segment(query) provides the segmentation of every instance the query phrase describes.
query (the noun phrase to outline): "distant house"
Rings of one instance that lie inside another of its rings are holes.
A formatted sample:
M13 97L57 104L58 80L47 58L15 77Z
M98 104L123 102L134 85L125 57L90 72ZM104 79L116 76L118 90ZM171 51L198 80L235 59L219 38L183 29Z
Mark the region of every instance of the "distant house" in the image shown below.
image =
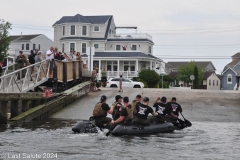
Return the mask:
M215 85L218 84L219 88L220 86L220 80L218 77L218 82L215 80L217 80L214 75L216 75L215 73L216 69L212 62L210 61L193 61L201 67L204 72L204 75L203 80L199 86L199 89L215 89L217 88ZM183 82L177 80L178 74L178 70L180 66L188 64L189 62L186 61L182 62L169 62L164 66L166 66L165 71L169 76L173 77L174 81L175 82L171 83L171 86L179 85L184 86L188 85ZM214 80L214 86L214 87L209 87L208 79L212 81ZM193 84L188 84L191 85ZM216 81L216 84L215 83Z
M138 72L144 69L149 69L154 70L159 74L164 72L165 64L162 60L152 55L153 51L152 51L154 43L153 44L152 37L148 34L140 34L136 33L132 34L123 34L117 33L117 29L137 29L137 27L117 27L115 24L114 19L112 15L107 15L85 16L78 14L72 16L64 16L57 21L53 24L54 30L54 40L55 46L59 48L59 51L69 53L70 51L74 51L81 52L82 58L85 64L92 64L100 69L99 76L97 77L101 77L100 73L102 68L106 67L108 77L117 77L122 74L125 77L134 77L138 76ZM93 63L88 61L87 51L87 47L95 47L95 54L93 57Z
M17 35L11 36L10 35L11 41L8 52L9 54L10 55L14 57L18 55L19 51L23 51L23 54L27 55L28 54L29 54L31 50L37 49L43 53L45 53L52 45L53 47L53 41L46 36L42 34L35 34L33 35Z
M232 57L232 62L231 62L225 66L223 71L222 74L222 89L225 90L240 90L239 83L240 85L240 52L235 54Z
M217 73L211 73L208 77L206 81L207 85L206 83L207 87L207 90L220 90L221 82L219 78L216 74Z

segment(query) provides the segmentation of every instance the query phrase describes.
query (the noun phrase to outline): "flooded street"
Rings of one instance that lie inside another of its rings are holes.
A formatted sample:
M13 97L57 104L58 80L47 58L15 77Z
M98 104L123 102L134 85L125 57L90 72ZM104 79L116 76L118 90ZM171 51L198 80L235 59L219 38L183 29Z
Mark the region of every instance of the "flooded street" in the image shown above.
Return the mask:
M114 101L114 97L117 93L113 90L107 90L95 93L90 93L62 110L53 115L47 121L39 122L35 121L29 122L19 126L0 127L0 150L1 155L0 159L27 159L23 156L29 156L29 159L43 159L80 160L114 160L118 159L131 160L137 159L152 160L167 159L198 160L213 159L226 160L239 159L240 155L240 117L239 100L235 94L228 93L228 98L224 92L222 94L216 93L203 93L199 92L185 93L169 91L163 93L170 98L172 94L176 95L182 105L184 117L191 121L193 125L192 127L170 133L162 133L154 135L136 136L124 136L118 137L110 136L106 137L107 130L94 134L74 134L71 130L73 126L83 119L88 119L92 112L94 105L98 100L101 94L107 95L109 104ZM144 90L143 94L150 97L151 106L157 95L163 95L159 90ZM140 92L137 90L130 90L122 95L127 94L131 99Z
M78 159L84 160L103 159L156 159L196 159L220 159L224 160L229 159L238 159L240 155L239 151L240 147L239 143L240 141L240 123L233 122L229 123L209 122L193 122L193 127L171 133L164 133L148 136L126 136L116 137L112 136L106 137L106 131L95 134L73 134L71 131L71 127L77 122L66 120L58 120L54 119L40 124L37 122L32 122L24 126L7 129L0 134L0 148L2 156L8 156L28 154L42 155L47 153L57 155L57 158L62 160L67 159L71 160ZM9 157L1 159L15 159Z

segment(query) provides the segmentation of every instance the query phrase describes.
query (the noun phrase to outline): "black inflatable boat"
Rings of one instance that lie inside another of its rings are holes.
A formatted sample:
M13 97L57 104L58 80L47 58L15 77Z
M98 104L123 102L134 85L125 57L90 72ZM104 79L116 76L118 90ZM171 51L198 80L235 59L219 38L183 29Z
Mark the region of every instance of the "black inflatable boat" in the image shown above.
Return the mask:
M148 126L131 125L127 125L121 124L116 126L111 132L111 134L116 136L127 135L147 134L166 133L170 133L174 131L175 130L180 130L180 128L170 122L166 122L162 124L156 123L150 123L150 125ZM72 130L75 133L97 133L97 132L102 129L98 127L91 121L85 120L81 122L80 122L73 127Z
M150 123L150 125L149 126L145 126L129 125L123 125L121 124L116 126L112 132L111 130L111 134L116 136L127 135L147 134L165 133L170 133L174 131L175 130L181 130L175 126L170 122L166 122L162 124L156 123Z

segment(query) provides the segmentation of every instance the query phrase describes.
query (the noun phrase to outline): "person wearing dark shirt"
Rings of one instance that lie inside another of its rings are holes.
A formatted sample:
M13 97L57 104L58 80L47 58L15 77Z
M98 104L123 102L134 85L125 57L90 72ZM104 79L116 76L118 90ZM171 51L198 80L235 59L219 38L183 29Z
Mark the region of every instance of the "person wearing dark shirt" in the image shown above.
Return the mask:
M121 109L122 107L122 103L121 105L122 101L122 97L120 95L116 95L118 96L115 96L115 101L112 105L111 108L112 112L112 116L113 120L115 120L119 118L120 116Z
M112 119L108 117L107 118L107 113L112 114L112 110L111 112L109 105L106 103L107 97L104 95L102 95L100 99L100 103L99 101L95 106L93 111L93 115L95 120L95 124L98 125L102 126L102 125L106 127L107 126L109 125Z
M133 113L135 116L136 112L136 106L141 104L141 100L142 96L141 95L137 95L135 100L133 100L131 105L132 105Z
M182 108L181 105L176 102L177 101L176 97L172 97L171 101L167 103L168 107L172 109L172 113L177 116L179 116L179 112L182 112Z
M171 115L172 117L177 119L177 117L172 113L172 109L169 107L168 106L166 102L167 102L167 101L166 97L162 97L160 100L160 97L158 97L153 106L155 109L155 110L158 114L158 116L156 117L152 117L151 120L156 122L159 123L164 123L166 120L165 116L167 115ZM159 100L162 102L157 102Z
M124 97L123 100L124 104L122 108L121 109L119 118L115 120L111 120L113 121L111 123L115 125L117 125L121 123L128 123L132 121L133 117L133 110L131 109L131 105L129 103L129 99L128 97Z
M143 103L139 105L136 106L136 110L137 112L134 117L133 122L134 124L149 125L148 115L150 113L155 116L159 115L155 112L153 110L149 105L148 107L149 102L149 98L148 97L144 97L143 99Z

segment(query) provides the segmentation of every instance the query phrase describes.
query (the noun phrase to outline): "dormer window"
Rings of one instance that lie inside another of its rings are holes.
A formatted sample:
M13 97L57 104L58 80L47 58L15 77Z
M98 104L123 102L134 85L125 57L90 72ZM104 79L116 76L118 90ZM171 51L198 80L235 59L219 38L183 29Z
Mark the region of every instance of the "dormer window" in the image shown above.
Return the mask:
M131 45L131 50L137 50L137 45L133 44L135 45Z
M100 26L94 26L94 32L99 32L100 30Z
M75 35L75 25L71 25L71 33L70 31L71 35Z

